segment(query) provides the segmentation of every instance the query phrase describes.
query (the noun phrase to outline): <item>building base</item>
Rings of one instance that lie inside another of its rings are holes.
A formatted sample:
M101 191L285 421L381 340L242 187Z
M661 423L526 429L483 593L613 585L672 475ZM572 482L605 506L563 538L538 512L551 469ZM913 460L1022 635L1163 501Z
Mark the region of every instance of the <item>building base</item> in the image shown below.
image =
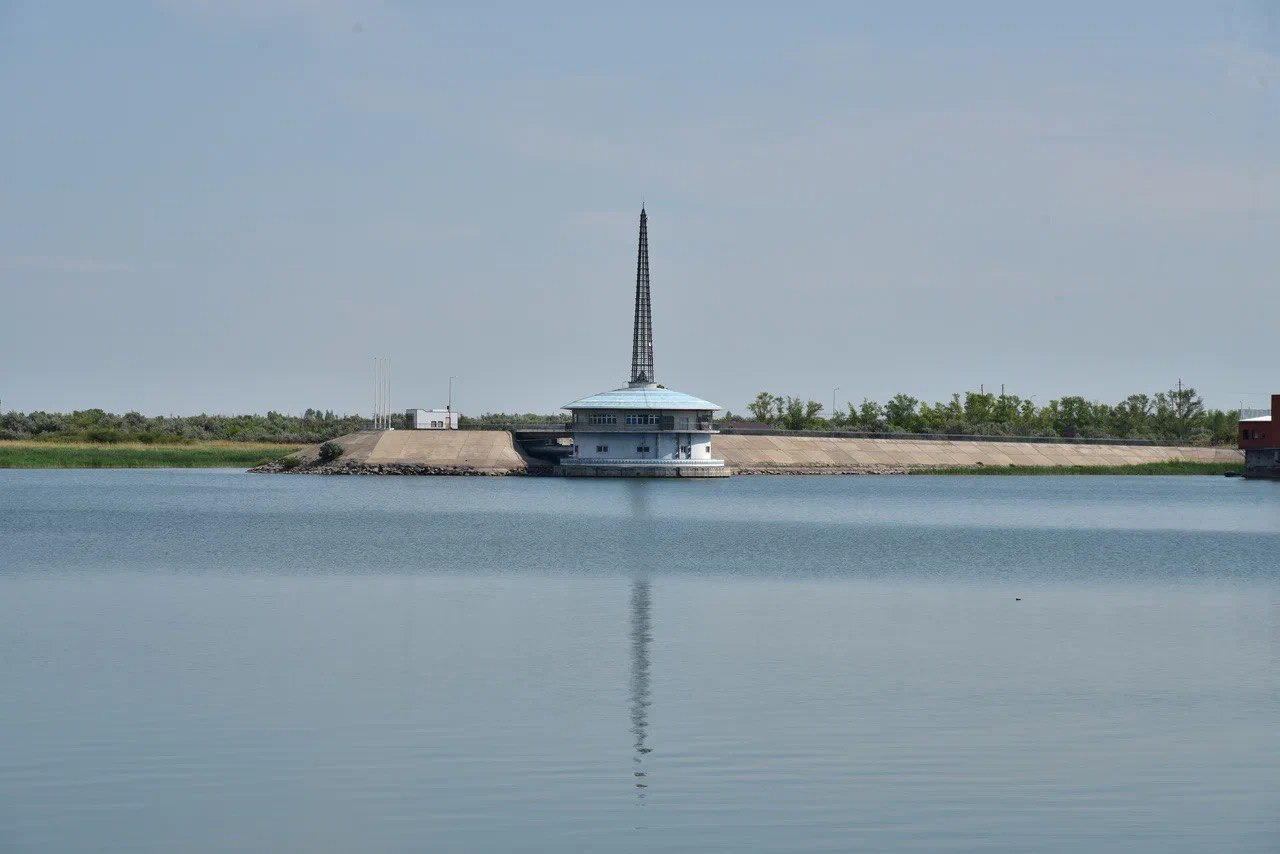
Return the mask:
M726 466L659 466L627 465L623 466L571 464L554 466L553 474L568 477L623 478L722 478L731 476L731 470Z
M1243 477L1253 479L1280 479L1280 449L1245 449L1245 464Z

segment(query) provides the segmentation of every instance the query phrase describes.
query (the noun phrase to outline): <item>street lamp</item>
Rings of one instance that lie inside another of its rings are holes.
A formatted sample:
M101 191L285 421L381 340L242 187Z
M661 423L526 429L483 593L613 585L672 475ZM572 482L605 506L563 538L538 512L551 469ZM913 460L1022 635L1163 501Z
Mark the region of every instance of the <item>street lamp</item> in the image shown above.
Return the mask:
M452 429L452 418L451 407L452 401L452 392L453 380L460 378L457 376L449 376L449 385L447 409L449 421L448 425L449 429Z
M834 419L836 412L836 394L840 389L840 387L835 387L832 391L832 399L831 418Z

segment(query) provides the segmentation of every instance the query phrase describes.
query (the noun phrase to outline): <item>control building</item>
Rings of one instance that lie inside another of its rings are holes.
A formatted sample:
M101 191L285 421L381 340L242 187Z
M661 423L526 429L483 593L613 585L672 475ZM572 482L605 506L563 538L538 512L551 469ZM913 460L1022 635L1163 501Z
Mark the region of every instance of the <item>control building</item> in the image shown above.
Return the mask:
M1271 399L1271 410L1269 414L1243 418L1239 422L1239 438L1238 447L1245 452L1244 478L1267 478L1280 479L1280 436L1275 432L1276 419L1280 412L1280 394L1272 394Z
M670 389L655 382L646 213L642 208L640 219L631 374L628 386L586 397L563 406L572 412L572 453L560 461L560 470L564 475L622 477L728 477L730 469L712 455L713 415L720 407L706 400Z

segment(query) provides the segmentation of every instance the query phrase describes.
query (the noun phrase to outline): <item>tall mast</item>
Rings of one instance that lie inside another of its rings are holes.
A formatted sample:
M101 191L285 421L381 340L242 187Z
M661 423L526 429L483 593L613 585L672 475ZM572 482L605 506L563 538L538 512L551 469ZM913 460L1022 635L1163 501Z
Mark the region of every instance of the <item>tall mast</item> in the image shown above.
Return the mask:
M647 230L647 214L642 206L640 221L633 340L633 349L630 386L644 386L655 382L653 355L653 339L650 290Z

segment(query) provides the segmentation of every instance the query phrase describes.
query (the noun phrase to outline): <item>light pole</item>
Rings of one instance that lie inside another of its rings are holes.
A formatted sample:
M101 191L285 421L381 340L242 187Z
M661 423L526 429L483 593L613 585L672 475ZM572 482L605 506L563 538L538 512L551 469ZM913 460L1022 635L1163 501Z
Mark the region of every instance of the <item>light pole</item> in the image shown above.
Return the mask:
M447 409L449 422L447 426L449 429L453 429L452 420L451 403L452 405L452 391L453 381L460 377L454 376L449 376L449 383L448 398Z
M833 421L836 413L836 394L840 389L840 387L835 387L832 391L832 399L831 418Z

